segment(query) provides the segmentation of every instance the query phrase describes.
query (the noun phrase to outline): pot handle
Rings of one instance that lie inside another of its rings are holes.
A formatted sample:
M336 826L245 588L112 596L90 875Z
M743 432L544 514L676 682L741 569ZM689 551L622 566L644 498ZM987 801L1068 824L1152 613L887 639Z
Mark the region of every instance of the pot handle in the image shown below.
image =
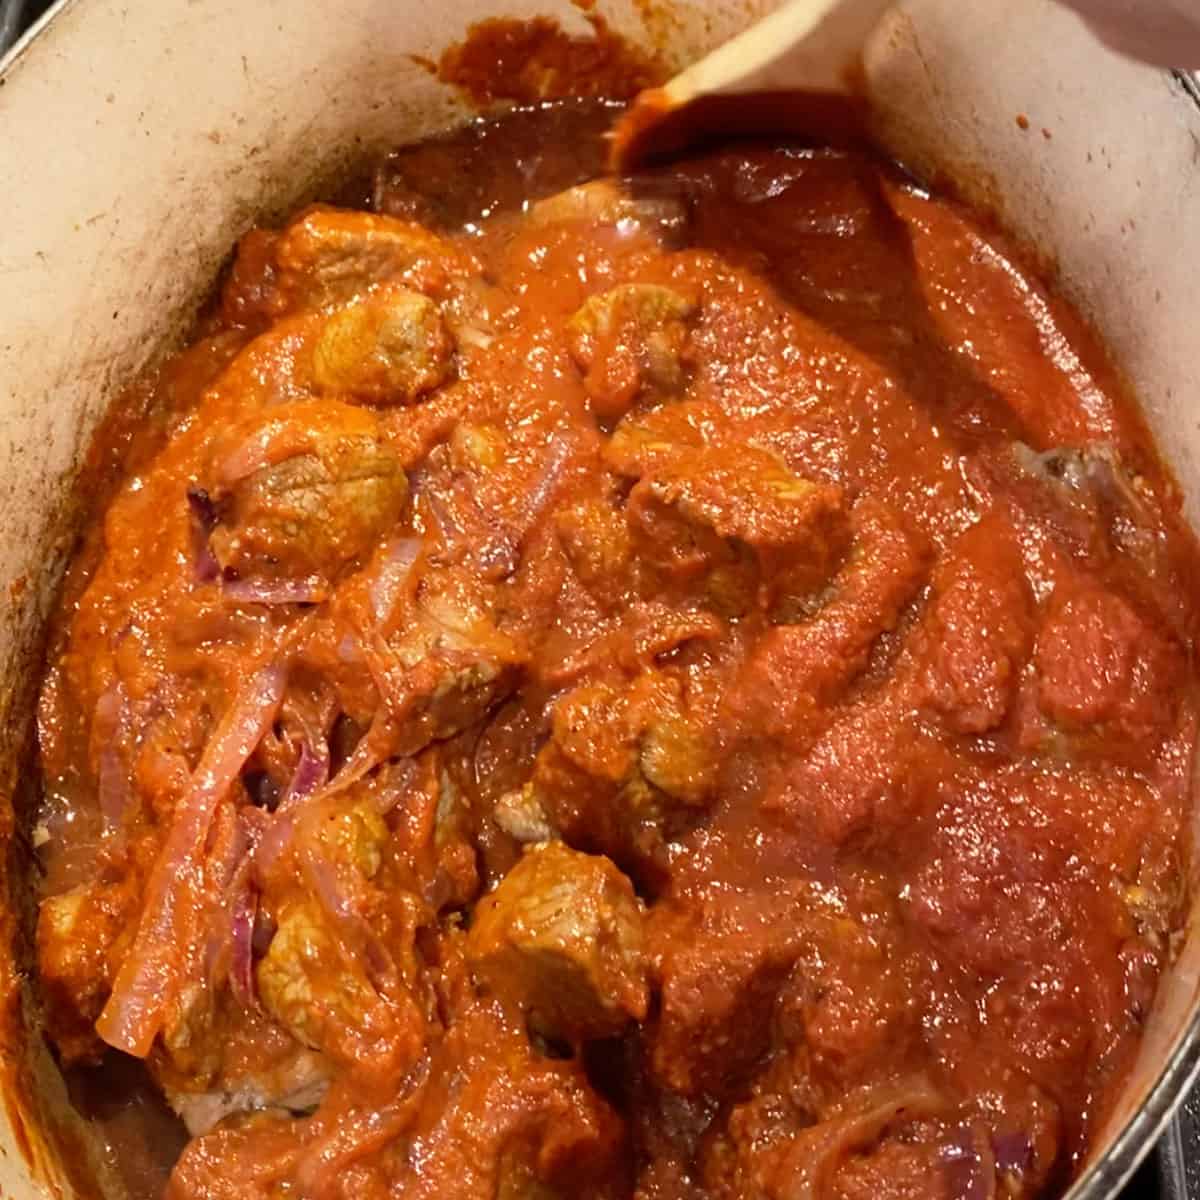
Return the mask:
M1194 1090L1180 1106L1159 1140L1155 1153L1160 1197L1164 1200L1200 1200L1200 1090Z

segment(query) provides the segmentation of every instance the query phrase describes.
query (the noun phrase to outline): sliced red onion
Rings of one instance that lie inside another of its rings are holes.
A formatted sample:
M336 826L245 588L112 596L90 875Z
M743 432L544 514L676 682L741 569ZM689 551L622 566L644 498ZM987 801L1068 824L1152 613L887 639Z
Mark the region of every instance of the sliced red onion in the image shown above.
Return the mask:
M315 791L328 780L330 761L328 749L322 746L319 752L314 751L306 741L302 746L294 777L290 787L290 794L295 797L303 798Z
M1024 1130L993 1135L992 1145L997 1171L1027 1172L1033 1164L1033 1145L1029 1136Z
M942 1159L950 1182L950 1193L958 1200L994 1200L996 1193L996 1167L990 1140L982 1131L968 1127L961 1130L958 1136L946 1149Z
M338 922L356 917L358 913L356 899L342 884L335 866L317 853L311 845L306 845L303 857L305 875L313 891L328 915Z
M347 631L340 640L337 647L337 654L339 661L348 666L358 665L362 663L363 658L361 644L358 638L354 633Z
M239 904L250 883L250 853L253 830L234 800L230 799L218 804L213 818L206 857L203 864L204 892L199 899L204 928L199 931L198 945L202 947L202 962L199 977L207 981L213 993L229 981L234 968L235 944L235 918ZM196 978L194 968L189 977Z
M231 915L231 953L229 975L231 989L236 1000L246 1008L258 1008L253 965L253 944L258 908L258 893L247 879L245 886L240 888L235 898Z
M552 434L548 444L548 452L541 462L536 477L524 495L523 500L512 524L498 530L476 550L476 558L485 577L496 579L512 575L518 568L525 542L544 509L552 500L574 449L573 440L560 431Z
M294 839L297 814L308 805L342 792L391 756L391 746L387 731L390 727L385 716L377 716L368 732L358 742L353 752L334 777L330 779L330 757L326 745L316 752L304 742L287 795L281 801L255 848L255 868L259 879L265 878Z
M409 792L417 773L416 763L410 758L397 761L393 768L384 768L376 778L377 787L373 793L373 806L380 816L386 817L401 801Z
M420 491L420 496L425 502L438 527L440 533L444 542L453 543L461 539L464 532L462 526L455 518L442 496L434 491Z
M244 439L218 464L216 477L223 486L230 486L266 468L304 451L308 446L297 444L297 435L302 443L307 441L302 430L298 430L295 423L286 417L278 417L259 425L253 433Z
M194 574L197 582L211 582L219 576L220 570L219 564L209 545L209 538L218 521L216 508L207 491L197 487L188 488L187 495L191 517Z
M249 849L246 855L247 866L252 862L255 852L274 820L273 814L265 809L261 809L253 805L242 805L238 811L239 820L243 828Z
M115 745L109 744L101 753L99 766L98 799L106 833L113 833L121 828L134 796L128 777L122 764L119 751Z
M542 511L552 499L575 447L574 440L561 430L552 434L548 443L548 452L542 462L537 478L526 494L521 510L521 523L520 540L524 538Z
M129 705L121 683L116 683L105 692L97 702L94 717L95 726L94 735L102 744L98 767L98 802L106 833L113 833L122 827L134 797L134 792L121 756L121 747L129 730L130 720Z
M363 639L360 643L364 664L379 696L385 702L383 707L379 708L372 722L372 729L380 723L382 713L386 711L388 699L393 692L392 669L394 654L385 638L377 633ZM363 745L360 741L355 757Z
M276 664L254 671L219 722L190 781L189 789L176 806L169 831L147 882L142 916L132 945L122 963L109 999L96 1024L97 1033L110 1045L136 1057L146 1057L160 1029L168 1006L174 1001L181 976L193 951L195 923L204 881L204 849L216 806L235 783L247 759L271 726L281 705L286 679L286 667Z
M208 886L215 890L224 891L230 888L240 876L244 878L246 874L247 856L251 846L251 830L240 812L231 804L219 806L215 813L215 834L208 839L209 847L205 868Z
M402 983L392 956L363 915L361 901L354 882L348 884L341 876L336 866L320 855L312 844L307 844L302 857L304 874L314 894L341 934L345 945L361 962L371 983L384 996L394 995Z
M787 1200L821 1200L829 1194L831 1182L849 1155L864 1152L876 1144L887 1129L897 1123L906 1123L937 1116L945 1110L946 1102L924 1077L898 1081L877 1090L871 1107L854 1115L819 1122L798 1132L787 1149L784 1164L788 1172L786 1190ZM948 1168L952 1165L948 1154L943 1165Z
M270 606L292 604L318 604L325 600L328 594L328 588L324 581L313 576L301 579L232 579L223 579L222 584L222 595L236 603L252 603Z
M376 623L382 625L392 612L419 556L423 544L421 538L393 538L382 551L378 570L370 585L369 592L373 616Z
M291 842L295 829L293 815L289 812L282 813L277 810L272 821L264 831L254 851L254 865L256 876L260 881L265 880Z
M327 785L318 793L322 798L339 793L355 783L382 763L396 754L396 728L385 705L381 705L377 711L368 730L355 744L353 750ZM382 681L376 677L376 686L380 688L380 695L384 697L387 680L385 675Z
M314 751L305 740L301 746L296 766L287 790L276 808L276 813L285 813L296 807L300 802L324 785L328 779L330 762L328 748L322 747L320 752Z

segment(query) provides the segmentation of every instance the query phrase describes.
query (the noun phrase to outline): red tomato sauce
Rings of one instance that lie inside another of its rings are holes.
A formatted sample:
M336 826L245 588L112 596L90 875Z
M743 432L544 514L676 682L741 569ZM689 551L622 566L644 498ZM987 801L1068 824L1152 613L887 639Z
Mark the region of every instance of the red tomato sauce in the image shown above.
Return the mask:
M626 180L599 178L604 104L569 102L517 112L389 157L352 208L316 207L246 237L195 342L143 389L145 418L98 457L122 465L69 578L42 697L39 966L50 1037L66 1064L93 1063L112 1049L141 1059L190 1134L165 1194L191 1200L629 1197L656 1200L1041 1196L1065 1188L1123 1081L1186 909L1183 831L1196 726L1196 547L1143 421L1085 327L984 223L865 153L741 144Z

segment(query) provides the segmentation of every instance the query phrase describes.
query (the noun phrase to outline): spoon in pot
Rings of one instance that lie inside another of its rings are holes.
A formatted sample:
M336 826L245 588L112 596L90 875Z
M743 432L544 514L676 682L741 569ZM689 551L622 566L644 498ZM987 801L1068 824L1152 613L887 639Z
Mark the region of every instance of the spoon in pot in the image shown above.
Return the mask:
M773 12L669 81L664 87L641 92L613 130L608 162L615 172L624 173L653 160L671 155L710 135L818 135L823 142L860 138L865 132L866 106L859 83L863 76L863 50L893 0L787 0ZM1111 49L1154 65L1181 68L1200 68L1200 7L1195 0L1060 0L1064 7L1074 10Z
M642 92L614 127L609 156L611 168L619 174L675 152L710 133L797 134L814 131L828 141L831 131L852 137L860 127L863 107L858 100L863 48L893 0L788 0L777 9L676 76L663 87Z

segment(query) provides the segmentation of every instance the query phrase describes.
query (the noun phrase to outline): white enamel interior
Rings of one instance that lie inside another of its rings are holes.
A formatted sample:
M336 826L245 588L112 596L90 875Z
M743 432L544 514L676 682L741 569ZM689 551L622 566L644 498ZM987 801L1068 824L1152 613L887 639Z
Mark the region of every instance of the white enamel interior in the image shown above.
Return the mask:
M483 16L551 14L571 29L587 30L579 10L565 0L253 0L69 0L40 33L16 49L0 79L0 577L0 782L11 788L27 734L37 639L70 542L71 484L97 420L126 381L179 338L235 239L260 213L286 210L351 158L446 127L464 114L456 99L408 57L435 54ZM1200 412L1195 405L1200 349L1192 309L1200 249L1200 108L1171 76L1122 61L1100 47L1073 17L1043 0L907 0L869 54L869 75L893 149L918 170L952 178L995 209L1009 229L1055 264L1060 284L1094 322L1128 374L1189 497L1191 516L1200 515ZM1075 1194L1108 1195L1166 1113L1162 1096L1143 1106L1196 1006L1200 939L1190 939L1160 998L1160 1007L1111 1141L1131 1114L1135 1122L1115 1156L1098 1153L1096 1173ZM770 0L654 1L600 0L598 8L620 32L661 49L680 66L772 5ZM42 1075L41 1099L26 1116L0 1114L0 1193L15 1200L74 1194L48 1152L39 1151L38 1184L18 1147L56 1104L47 1055L35 1047L21 1065Z

